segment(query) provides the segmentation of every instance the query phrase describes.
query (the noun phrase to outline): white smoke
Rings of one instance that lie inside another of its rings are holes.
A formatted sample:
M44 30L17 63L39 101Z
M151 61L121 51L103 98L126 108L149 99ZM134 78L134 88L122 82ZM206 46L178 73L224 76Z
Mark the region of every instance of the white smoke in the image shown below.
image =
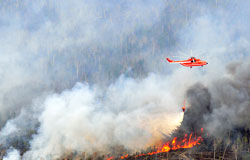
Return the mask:
M67 90L60 94L55 94L47 98L44 104L44 110L39 118L41 125L37 134L31 142L31 149L23 156L28 159L36 159L49 157L53 159L58 158L68 151L74 151L92 153L96 151L104 153L109 153L111 148L117 146L124 146L126 150L135 151L144 148L157 142L163 138L163 134L168 134L179 125L183 117L181 107L176 102L174 97L170 94L175 89L167 81L168 77L151 74L145 80L139 80L127 78L121 76L117 82L113 84L104 92L97 87L91 87L87 84L78 83L72 90Z
M7 154L4 158L3 156L3 160L21 160L20 152L18 150L14 149L11 149L7 151Z
M32 146L14 146L19 149L31 149L24 155L25 159L36 159L41 158L50 159L57 158L68 152L74 151L91 153L97 151L108 153L113 146L121 145L130 150L138 150L156 142L162 138L163 134L169 134L180 122L183 115L181 108L186 89L196 82L204 83L205 87L213 85L213 81L219 77L229 76L225 73L225 66L234 59L241 60L249 55L249 22L241 15L249 15L248 2L243 1L219 3L195 0L191 1L134 1L120 2L108 1L72 0L74 1L47 2L31 1L6 1L0 2L0 24L1 29L0 64L1 68L0 73L0 90L0 123L1 129L0 136L0 143L9 148L13 142L24 141ZM209 64L202 69L198 68L191 69L169 64L164 61L171 51L175 51L180 49L188 54L192 48L194 56L208 61ZM40 99L42 103L34 104L34 99ZM199 50L210 57L201 57ZM75 85L72 89L66 90L79 81L83 82ZM220 120L216 119L215 124ZM47 98L43 98L44 93Z

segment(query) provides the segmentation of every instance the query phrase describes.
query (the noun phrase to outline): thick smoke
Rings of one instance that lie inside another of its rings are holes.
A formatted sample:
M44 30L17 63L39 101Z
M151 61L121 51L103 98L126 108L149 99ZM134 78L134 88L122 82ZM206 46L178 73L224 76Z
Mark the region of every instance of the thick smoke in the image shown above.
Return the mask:
M0 30L1 36L0 57L0 91L0 142L3 149L14 147L21 151L26 159L35 159L42 158L51 159L60 157L69 152L83 152L92 153L97 151L106 153L110 153L115 146L122 146L125 150L134 151L155 143L178 126L182 118L181 106L185 96L194 110L197 118L202 121L211 133L220 132L235 125L242 126L249 124L247 117L249 105L249 58L247 59L249 52L249 23L247 19L250 15L248 10L249 2L241 1L201 1L197 0L187 1L112 1L105 0L101 1L80 0L54 2L28 1L0 1ZM191 69L165 63L165 57L173 55L180 55L179 51L187 53L192 49L195 57L207 60L209 64L201 69L195 68ZM187 125L197 121L187 116L184 121ZM229 123L222 128L218 129L221 121Z
M205 115L210 114L211 110L210 107L211 95L206 87L199 83L196 84L188 89L186 94L187 98L188 103L189 102L187 111L185 114L181 127L189 132L191 132L199 130L200 128L204 128L204 123L206 123L206 121L204 118Z
M250 76L249 72L250 64L250 59L248 58L244 63L240 62L236 64L229 64L228 68L229 70L228 77L227 77L214 81L211 88L212 98L211 105L212 113L206 116L207 126L208 130L212 133L217 134L221 134L227 130L231 130L235 128L250 128L250 120L249 116L250 110Z
M7 155L2 159L4 160L21 160L21 157L19 151L15 149L11 148L10 151L9 149Z
M100 152L109 153L112 147L118 146L122 146L127 150L131 150L135 151L156 143L164 137L161 133L168 133L180 124L183 115L178 108L172 107L177 105L171 95L167 91L169 87L167 83L158 83L165 78L154 75L152 75L141 81L136 81L133 79L127 79L122 77L114 84L109 87L105 93L96 88L92 88L86 84L78 84L71 90L65 91L61 94L56 94L47 98L44 104L44 110L39 118L41 125L37 134L31 142L31 150L26 153L24 157L33 159L50 157L53 159L59 158L64 153L68 151L75 151L91 153L98 151Z
M250 122L248 117L249 111L249 69L250 65L249 52L249 31L245 28L249 27L249 23L243 20L245 16L248 17L250 13L246 8L245 3L234 3L230 2L217 6L221 9L214 12L197 18L193 24L187 27L184 31L189 32L188 36L192 37L189 42L189 45L195 46L199 49L204 49L210 57L206 59L210 60L206 70L207 70L206 74L199 78L199 83L195 84L188 89L187 88L186 96L189 103L189 107L183 121L182 126L190 131L197 130L203 126L211 135L222 136L229 130L236 128L248 128ZM195 36L190 36L194 34L193 30L199 30L198 34ZM227 10L222 8L226 6ZM214 15L218 15L215 19ZM233 24L231 20L235 20Z
M203 127L212 135L216 136L220 136L224 135L227 131L239 128L245 129L250 127L249 111L250 105L250 84L249 86L250 76L249 72L250 64L250 60L249 58L244 61L246 62L230 63L227 67L227 76L215 79L206 87L201 84L196 84L187 90L186 96L187 96L190 105L182 123L182 127L190 131L196 130Z

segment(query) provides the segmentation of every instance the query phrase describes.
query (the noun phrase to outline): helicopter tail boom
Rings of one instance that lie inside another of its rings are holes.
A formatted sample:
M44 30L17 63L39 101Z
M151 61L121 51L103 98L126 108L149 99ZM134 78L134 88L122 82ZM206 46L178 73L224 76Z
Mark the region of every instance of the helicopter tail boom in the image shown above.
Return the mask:
M178 61L171 60L170 58L166 58L166 60L170 63L182 63L180 64L185 63L191 63L191 59L188 60Z
M167 61L171 63L171 62L175 62L169 58L166 58Z

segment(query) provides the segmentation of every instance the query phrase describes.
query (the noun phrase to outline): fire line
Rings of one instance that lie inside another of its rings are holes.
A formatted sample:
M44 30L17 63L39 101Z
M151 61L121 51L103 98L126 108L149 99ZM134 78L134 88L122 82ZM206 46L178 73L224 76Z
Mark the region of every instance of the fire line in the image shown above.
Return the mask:
M185 134L183 139L179 141L177 137L175 137L170 141L166 142L161 148L156 151L147 153L140 154L135 156L135 158L141 157L143 156L147 156L154 155L160 153L168 152L172 150L176 150L184 148L187 149L187 148L191 148L197 145L200 145L203 140L202 136L198 136L198 138L196 134L191 133L188 137L188 134ZM127 154L118 158L123 159L129 158L128 157L129 155ZM113 157L111 157L106 160L111 160L116 159ZM203 128L201 128L201 133L203 133Z

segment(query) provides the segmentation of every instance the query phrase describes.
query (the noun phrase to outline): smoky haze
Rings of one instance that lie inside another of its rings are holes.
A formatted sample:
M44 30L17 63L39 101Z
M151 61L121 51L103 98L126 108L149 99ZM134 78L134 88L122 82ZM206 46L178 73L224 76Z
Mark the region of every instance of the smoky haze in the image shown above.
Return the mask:
M121 1L107 0L101 1L80 0L54 2L28 1L12 1L0 1L0 55L0 77L0 128L0 144L3 149L9 149L6 158L13 156L19 157L19 152L24 152L24 159L35 159L42 158L53 159L58 158L69 152L86 152L90 154L96 151L110 154L115 146L122 146L124 150L135 151L156 143L160 141L164 134L168 134L179 125L183 117L181 106L186 95L192 106L203 107L206 103L213 107L212 114L202 116L204 123L209 120L208 129L213 133L221 120L225 117L230 116L227 128L233 127L231 124L244 125L247 119L242 110L249 108L249 57L249 12L248 7L250 2L240 1L201 1L197 0L187 1L169 1L155 0ZM193 50L193 55L199 58L207 60L209 64L201 68L195 68L191 69L169 64L165 61L166 56L181 55L189 56L190 50ZM205 91L200 94L196 87L191 87L197 82ZM242 119L237 119L233 111L239 111Z
M186 96L189 103L188 111L185 114L184 118L180 127L190 132L199 130L201 128L205 128L208 133L214 136L221 137L226 135L229 130L246 129L249 128L250 120L248 114L249 114L250 100L250 88L249 84L250 76L248 70L250 66L250 61L248 57L244 63L239 61L228 64L226 72L227 75L223 77L217 78L211 82L208 87L200 83L195 84L188 89L186 93ZM239 130L237 134L241 134Z

